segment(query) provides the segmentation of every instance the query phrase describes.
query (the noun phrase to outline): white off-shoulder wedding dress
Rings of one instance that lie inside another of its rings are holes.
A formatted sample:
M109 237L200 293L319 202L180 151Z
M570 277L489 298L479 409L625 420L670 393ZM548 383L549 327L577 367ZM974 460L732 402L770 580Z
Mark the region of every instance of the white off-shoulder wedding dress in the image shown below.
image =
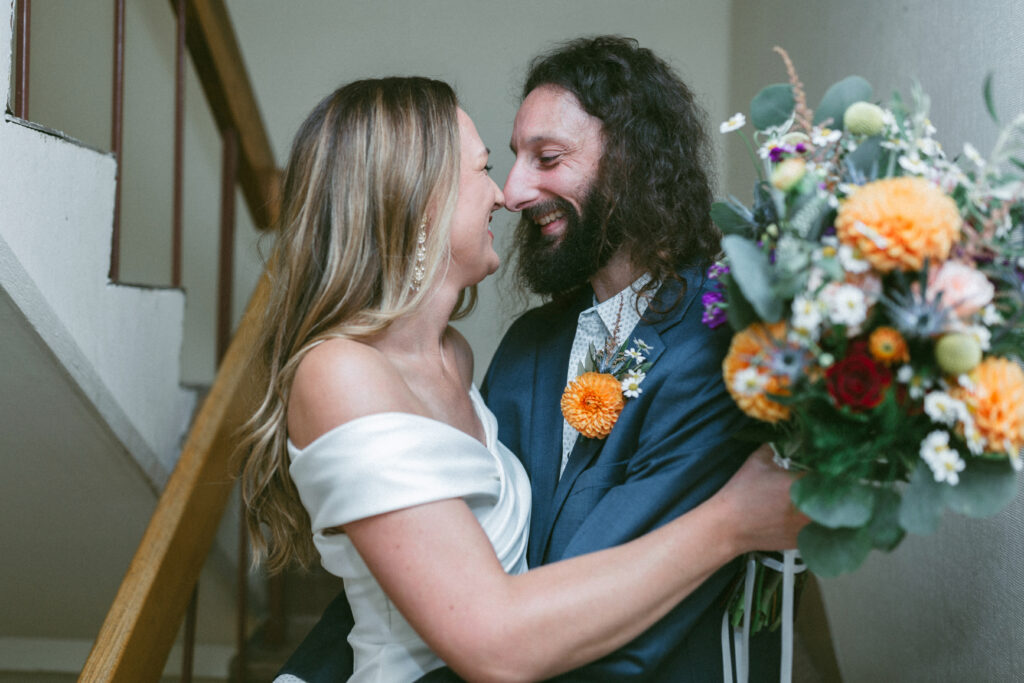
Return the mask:
M469 505L491 542L504 569L511 574L525 572L531 498L529 479L516 457L497 440L497 422L474 385L469 394L484 428L486 446L462 431L436 420L405 413L382 413L355 419L326 433L301 450L289 443L290 473L312 522L314 541L326 570L342 578L356 623L348 638L354 652L354 673L351 682L388 682L413 681L427 672L443 665L388 599L345 534L325 534L323 530L382 513L451 498L461 498ZM278 681L298 679L281 677Z

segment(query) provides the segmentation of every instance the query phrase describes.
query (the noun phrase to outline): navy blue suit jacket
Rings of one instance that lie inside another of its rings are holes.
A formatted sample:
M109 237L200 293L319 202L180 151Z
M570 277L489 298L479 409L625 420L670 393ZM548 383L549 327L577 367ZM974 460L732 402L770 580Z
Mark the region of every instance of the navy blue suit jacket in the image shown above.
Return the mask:
M686 285L671 282L662 287L631 337L649 344L648 360L652 362L638 398L629 399L609 436L604 441L579 437L560 478L562 419L559 402L567 378L568 360L579 313L593 303L589 288L572 302L554 302L528 312L513 324L495 353L481 391L499 423L499 439L521 458L532 482L533 500L528 558L531 568L624 543L685 513L715 493L743 462L753 445L733 438L746 421L723 386L721 366L731 334L725 326L711 331L701 321L701 296L709 287L701 270L693 268L681 272ZM637 639L598 661L558 677L558 681L710 681L722 679L720 631L727 589L740 567L736 561L718 571L696 591ZM754 638L751 669L752 680L777 678L778 638ZM449 670L439 670L420 680L456 680ZM681 293L680 299L666 315L657 315Z
M562 419L559 405L579 313L593 303L589 287L574 302L549 304L526 313L513 324L492 360L482 392L498 420L500 440L520 457L532 481L533 499L528 560L533 567L624 543L671 520L698 505L718 490L743 462L753 445L733 438L746 421L724 388L721 365L731 336L726 326L712 331L702 323L701 296L709 286L702 271L692 267L680 273L685 282L678 302L667 314L657 315L680 296L680 284L671 282L663 286L631 336L651 346L646 358L653 364L643 382L640 397L628 399L611 433L605 440L578 438L560 479ZM658 623L622 649L558 680L721 681L720 626L726 590L739 568L733 562L713 576Z

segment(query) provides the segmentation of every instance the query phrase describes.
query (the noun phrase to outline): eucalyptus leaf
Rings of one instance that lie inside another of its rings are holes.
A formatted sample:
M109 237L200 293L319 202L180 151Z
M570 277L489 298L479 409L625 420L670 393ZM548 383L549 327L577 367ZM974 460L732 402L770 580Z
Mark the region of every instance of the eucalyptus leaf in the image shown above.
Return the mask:
M751 100L751 121L756 129L761 130L782 125L793 115L795 104L792 87L787 83L771 84L762 90Z
M989 72L984 79L983 92L984 101L988 112L994 123L999 124L999 121L994 104L994 101L992 93L992 85L994 76L993 72Z
M856 149L845 157L846 168L849 180L857 184L862 184L877 179L882 162L884 149L881 145L882 137L874 136L861 142Z
M900 497L895 491L888 489L878 489L875 496L876 504L868 529L873 547L888 552L895 548L906 534L899 524L899 515Z
M789 224L802 239L817 241L833 211L825 196L815 193L806 195L808 199L801 203L795 210L789 220Z
M722 240L722 246L730 261L730 274L761 319L768 323L776 322L782 317L784 303L773 294L771 268L766 256L755 243L736 235L727 235Z
M731 202L719 202L712 203L710 214L713 221L720 229L725 234L749 233L753 225L753 214L743 206L738 207Z
M863 562L872 548L871 537L866 528L854 529L833 529L811 522L798 535L798 546L804 561L809 569L817 575L827 578L835 577L856 570Z
M734 277L728 277L726 281L726 294L728 303L727 316L731 327L738 332L759 321L758 315L751 304L747 301Z
M817 473L811 473L796 481L791 488L791 497L794 504L811 519L820 524L829 528L852 527L862 527L870 521L875 505L875 488L851 481L833 477L827 477Z
M920 535L929 535L936 531L945 506L945 495L948 485L936 483L926 463L919 462L910 477L908 486L904 492L899 510L899 524L908 532Z
M846 109L852 104L859 101L872 101L873 89L869 82L860 76L852 75L832 85L826 92L814 115L814 124L821 124L830 119L832 120L831 129L843 129L843 119Z
M996 514L1006 506L1016 495L1018 486L1016 474L1009 464L1004 461L992 461L972 460L960 475L958 484L949 488L945 496L948 507L958 513L977 518L987 517Z

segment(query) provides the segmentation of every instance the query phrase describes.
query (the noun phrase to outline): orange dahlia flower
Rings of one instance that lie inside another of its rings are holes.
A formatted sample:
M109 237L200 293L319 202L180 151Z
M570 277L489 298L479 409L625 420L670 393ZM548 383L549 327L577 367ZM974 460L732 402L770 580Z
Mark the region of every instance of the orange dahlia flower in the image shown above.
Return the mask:
M617 419L624 405L621 382L612 375L607 373L587 372L570 382L563 393L561 400L561 410L567 422L585 437L603 439L609 434Z
M1024 445L1024 371L1014 362L1005 358L989 357L982 361L969 375L974 387L970 389L958 386L949 391L952 396L965 402L973 415L976 426L980 434L988 443L988 451L998 451L1007 450L1016 455Z
M735 335L723 363L723 373L725 384L731 396L743 412L757 419L772 423L788 419L790 412L788 407L768 398L766 394L789 395L787 378L772 375L763 362L769 357L772 347L783 342L786 334L786 326L784 322L769 324L755 323ZM737 387L737 374L752 368L757 372L759 390Z
M904 363L909 361L909 352L907 343L901 334L894 328L883 326L874 330L869 337L869 351L875 360L889 365L900 362Z
M878 271L885 272L896 270L921 270L927 257L933 262L946 259L952 245L959 237L962 221L955 202L932 183L920 177L899 177L878 180L862 186L840 206L835 223L837 235L841 242L858 250Z

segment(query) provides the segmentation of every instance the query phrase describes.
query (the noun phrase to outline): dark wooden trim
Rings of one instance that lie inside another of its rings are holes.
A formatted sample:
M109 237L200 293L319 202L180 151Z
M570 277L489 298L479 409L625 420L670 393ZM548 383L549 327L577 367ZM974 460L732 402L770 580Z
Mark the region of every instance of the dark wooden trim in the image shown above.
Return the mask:
M172 234L171 279L172 286L181 288L182 282L183 218L184 156L185 86L186 72L185 68L186 50L186 7L185 0L176 0L176 41L175 64L174 158L173 163Z
M15 21L17 33L15 52L15 74L13 107L15 116L27 120L29 108L29 90L31 19L31 0L18 0L17 4Z
M109 277L114 282L119 281L120 243L120 202L123 173L123 157L122 153L124 106L124 55L125 33L125 0L114 0L113 84L111 122L111 147L116 163L115 190L111 244L111 255Z
M277 212L266 192L267 178L275 176L276 166L272 150L224 0L187 0L187 46L199 79L217 125L221 131L231 128L237 130L239 141L238 179L254 222L260 229L273 228Z
M227 349L231 336L234 265L235 205L235 188L237 181L238 151L238 137L234 129L225 129L223 133L223 147L220 224L217 302L216 358L219 363Z

